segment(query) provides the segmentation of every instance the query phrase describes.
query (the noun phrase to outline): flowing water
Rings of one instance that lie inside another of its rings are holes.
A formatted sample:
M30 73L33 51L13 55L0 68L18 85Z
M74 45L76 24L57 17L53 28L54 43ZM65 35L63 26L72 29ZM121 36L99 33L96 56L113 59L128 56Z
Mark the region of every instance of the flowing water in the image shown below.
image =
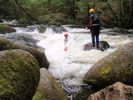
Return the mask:
M105 29L101 30L100 39L101 40L107 41L111 47L107 50L102 52L102 51L95 49L93 49L89 51L84 51L84 45L91 42L90 33L88 30L81 28L72 28L68 26L64 26L65 28L68 32L68 41L65 45L64 40L64 34L62 33L57 33L53 32L51 28L47 28L45 32L43 33L38 33L37 29L34 28L34 30L26 30L30 28L23 29L18 28L17 31L19 33L25 33L30 34L36 39L40 41L36 44L39 46L40 46L45 49L45 52L48 59L50 63L49 71L51 74L57 81L67 93L74 94L78 93L81 89L81 86L85 85L82 81L85 74L98 60L103 58L108 55L114 51L119 47L131 41L132 39L132 35L130 34L127 35L119 34L115 32L111 31L113 29ZM68 47L67 48L67 49L64 48Z

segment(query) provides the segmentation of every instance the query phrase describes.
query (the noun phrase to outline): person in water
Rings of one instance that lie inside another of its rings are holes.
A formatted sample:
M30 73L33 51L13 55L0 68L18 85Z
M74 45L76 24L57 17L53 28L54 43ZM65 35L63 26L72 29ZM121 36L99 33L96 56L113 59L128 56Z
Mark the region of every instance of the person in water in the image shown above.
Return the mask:
M99 39L100 27L100 23L99 16L96 14L94 9L92 7L89 11L90 16L89 19L89 27L88 28L90 29L92 41L92 46L95 47L95 45L98 49L99 47Z
M64 32L64 38L65 36L64 40L64 44L66 44L68 41L68 33L66 32Z
M65 46L64 51L67 51L68 49L67 45L66 45L68 41L68 32L64 32L64 38L65 36L64 40L64 44Z

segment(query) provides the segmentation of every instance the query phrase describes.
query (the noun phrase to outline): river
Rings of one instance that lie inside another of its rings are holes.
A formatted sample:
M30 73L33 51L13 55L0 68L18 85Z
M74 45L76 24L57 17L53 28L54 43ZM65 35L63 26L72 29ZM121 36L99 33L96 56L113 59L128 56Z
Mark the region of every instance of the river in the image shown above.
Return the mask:
M46 31L42 33L39 33L38 30L33 28L33 30L28 31L27 28L15 28L17 29L17 33L24 33L32 35L35 40L36 38L39 42L38 41L37 45L45 49L45 52L48 59L50 63L49 71L51 74L56 80L64 90L66 92L71 94L75 94L81 91L81 86L85 86L84 85L82 81L85 74L97 61L103 58L108 55L114 51L119 47L131 41L133 37L132 36L131 34L119 34L116 32L112 31L112 29L102 29L100 35L100 40L107 41L111 47L107 50L102 52L102 51L95 49L90 50L88 51L84 51L84 45L91 42L90 34L89 30L82 28L76 28L65 25L63 26L68 32L68 41L65 45L64 42L64 34L62 33L57 33L53 32L51 28L46 28ZM67 50L64 50L65 47L67 47Z

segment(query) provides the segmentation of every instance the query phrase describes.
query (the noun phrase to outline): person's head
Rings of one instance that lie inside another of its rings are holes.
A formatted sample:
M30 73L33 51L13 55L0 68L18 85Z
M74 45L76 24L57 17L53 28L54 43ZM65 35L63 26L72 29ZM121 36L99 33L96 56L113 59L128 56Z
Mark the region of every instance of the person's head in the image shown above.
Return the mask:
M66 32L64 32L64 37L67 38L68 37L68 33Z
M95 11L92 7L89 11L90 15L91 14L95 13Z

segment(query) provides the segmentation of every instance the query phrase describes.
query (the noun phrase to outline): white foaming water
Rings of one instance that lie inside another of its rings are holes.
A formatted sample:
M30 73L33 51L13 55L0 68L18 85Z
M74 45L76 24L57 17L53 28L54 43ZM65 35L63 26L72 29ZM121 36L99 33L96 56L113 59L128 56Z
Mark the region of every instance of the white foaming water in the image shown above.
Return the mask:
M52 32L51 28L47 28L46 32L42 34L37 33L36 31L32 33L32 34L34 38L39 40L40 42L37 44L40 46L44 48L45 48L45 53L50 63L50 65L49 70L53 77L62 83L67 86L80 86L82 83L83 85L82 81L84 76L91 67L91 66L95 64L98 60L103 58L117 49L118 47L131 41L131 37L130 39L127 35L118 35L112 36L114 35L107 35L109 34L109 30L102 30L104 33L101 32L100 36L100 40L103 40L108 42L112 48L111 48L106 51L102 51L104 52L94 49L93 49L89 51L84 51L84 45L91 42L91 38L90 34L87 34L81 33L85 30L86 33L89 30L82 29L78 28L79 32L79 34L76 29L76 28L65 27L67 29L69 34L68 41L66 45L64 45L64 36L62 33L58 34L53 34L53 30ZM67 47L67 49L65 52L64 48ZM75 34L74 31L74 30L76 30ZM77 90L75 89L75 91L79 91Z
M131 40L126 36L121 36L123 35L115 36L110 36L105 33L106 34L100 34L100 40L104 40L109 42L109 43L113 48L103 52L99 51L100 50L93 49L89 51L84 51L83 49L84 45L91 41L90 36L90 34L74 33L74 31L73 30L77 30L76 29L72 29L72 33L71 32L71 28L66 28L70 30L68 30L69 36L67 46L68 48L65 52L64 49L64 38L63 34L56 34L52 35L52 33L50 34L43 34L47 36L47 38L43 40L41 40L38 44L38 45L44 48L48 59L50 62L50 66L49 70L53 76L57 79L62 80L65 84L72 85L80 85L82 84L82 80L85 74L90 68L90 67L100 59L101 59L109 54L115 50L115 48L116 48L124 44L129 42ZM49 33L48 31L47 29L47 33ZM83 30L82 28L81 30ZM79 31L79 28L78 29Z

